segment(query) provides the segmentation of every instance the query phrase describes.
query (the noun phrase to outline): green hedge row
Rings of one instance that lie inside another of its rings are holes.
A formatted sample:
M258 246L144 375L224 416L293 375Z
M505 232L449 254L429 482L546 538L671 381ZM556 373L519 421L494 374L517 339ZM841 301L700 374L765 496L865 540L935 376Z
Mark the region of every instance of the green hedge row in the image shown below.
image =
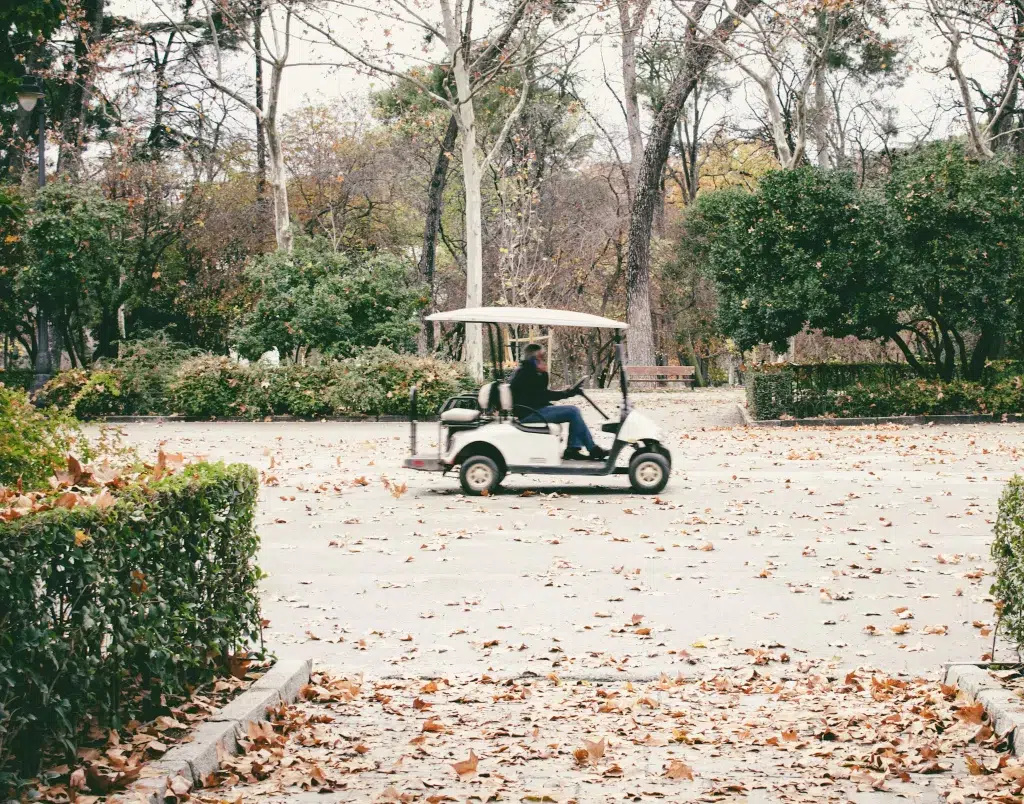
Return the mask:
M142 371L129 376L116 365L90 372L79 370L59 374L41 390L37 401L70 411L80 418L94 418L106 415L179 414L199 419L237 417L258 419L272 414L312 418L335 415L406 415L411 385L418 385L421 411L436 410L444 400L473 386L461 366L437 360L395 353L384 347L375 347L356 357L314 366L286 365L277 367L259 363L244 365L225 357L203 356L185 360L161 383Z
M195 464L150 485L125 488L111 507L83 506L50 509L0 523L0 774L34 774L45 751L61 749L73 757L76 736L88 716L113 727L135 716L151 717L160 711L160 695L184 692L187 686L210 679L225 666L227 655L260 639L260 618L257 586L261 574L254 562L259 543L253 524L259 483L254 469L244 465Z
M833 417L883 417L909 415L975 414L1024 413L1024 371L1018 367L1002 365L991 373L989 383L908 378L906 366L866 364L862 366L775 366L749 371L746 377L747 405L754 419Z
M1011 641L1019 654L1024 645L1024 477L1014 476L1007 485L1000 499L991 552L996 567L995 578L991 593L999 604L999 632Z

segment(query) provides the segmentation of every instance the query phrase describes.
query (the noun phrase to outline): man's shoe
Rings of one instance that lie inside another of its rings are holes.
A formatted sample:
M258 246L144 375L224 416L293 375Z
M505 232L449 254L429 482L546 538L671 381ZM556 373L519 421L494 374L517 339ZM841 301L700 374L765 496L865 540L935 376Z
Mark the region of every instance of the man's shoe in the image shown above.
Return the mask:
M595 445L588 450L589 454L588 456L590 460L601 461L605 461L608 455L607 451L597 445Z
M588 460L589 458L581 452L580 448L567 448L563 454L562 459L565 460Z

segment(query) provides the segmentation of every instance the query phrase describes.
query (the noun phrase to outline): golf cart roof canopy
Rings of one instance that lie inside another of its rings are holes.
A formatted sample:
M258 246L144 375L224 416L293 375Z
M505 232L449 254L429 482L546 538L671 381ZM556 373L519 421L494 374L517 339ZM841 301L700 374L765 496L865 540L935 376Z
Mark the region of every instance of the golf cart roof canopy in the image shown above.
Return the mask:
M430 321L447 321L473 323L521 324L547 326L601 328L624 330L629 326L625 323L595 315L570 311L538 308L496 307L479 307L477 308L466 308L432 314L425 318Z

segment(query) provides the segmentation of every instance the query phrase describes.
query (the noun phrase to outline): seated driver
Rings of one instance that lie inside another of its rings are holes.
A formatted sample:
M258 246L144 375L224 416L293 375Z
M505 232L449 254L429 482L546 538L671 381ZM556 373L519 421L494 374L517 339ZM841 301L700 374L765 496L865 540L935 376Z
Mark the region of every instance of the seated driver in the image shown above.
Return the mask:
M510 380L515 412L522 423L569 423L568 447L563 455L564 460L604 460L607 456L606 451L596 444L577 407L570 405L558 406L550 403L581 394L580 388L572 388L561 391L553 391L548 388L549 378L544 347L532 342L524 350L524 357ZM588 451L586 456L581 451L584 447Z

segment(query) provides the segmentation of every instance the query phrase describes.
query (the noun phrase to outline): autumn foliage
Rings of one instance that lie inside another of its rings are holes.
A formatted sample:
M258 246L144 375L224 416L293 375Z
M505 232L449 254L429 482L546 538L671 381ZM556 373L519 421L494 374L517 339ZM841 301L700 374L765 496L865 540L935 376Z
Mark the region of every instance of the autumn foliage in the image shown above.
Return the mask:
M258 485L255 471L249 466L200 463L182 466L181 456L161 455L157 463L123 474L101 465L87 466L73 459L52 478L50 491L24 492L0 488L0 773L31 774L48 754L73 754L78 736L87 725L118 726L135 717L158 714L162 696L181 693L189 686L212 678L259 637L260 619L257 586L261 573L254 563L259 542L253 524Z

